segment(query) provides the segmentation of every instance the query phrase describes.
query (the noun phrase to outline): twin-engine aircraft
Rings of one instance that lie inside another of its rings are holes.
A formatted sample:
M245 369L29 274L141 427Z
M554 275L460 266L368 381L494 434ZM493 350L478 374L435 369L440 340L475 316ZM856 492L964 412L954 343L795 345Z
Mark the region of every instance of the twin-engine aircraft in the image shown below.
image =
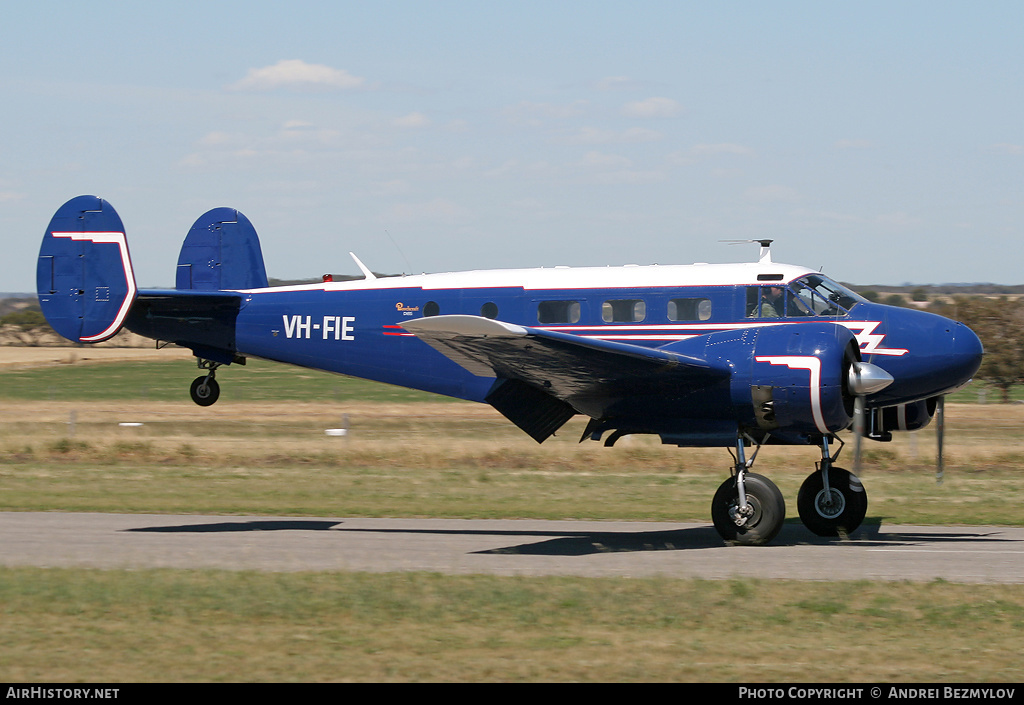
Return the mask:
M106 340L124 327L138 334L191 349L203 374L191 384L191 399L205 407L218 400L217 368L255 357L335 372L489 404L540 443L578 414L590 417L582 438L611 444L627 434L655 434L667 445L726 447L733 456L732 472L713 497L711 512L715 527L727 543L764 544L778 535L785 517L785 500L773 481L750 471L759 448L767 444L817 445L822 457L799 491L797 506L802 521L815 535L844 536L856 530L866 516L867 496L857 476L834 465L842 443L836 435L853 427L857 452L862 438L889 440L892 432L920 429L941 413L943 395L966 385L980 366L983 346L968 326L929 313L873 303L816 271L771 262L769 241L761 241L760 259L755 263L498 270L378 278L353 255L364 279L270 288L257 235L247 217L229 207L211 210L195 221L180 251L174 290L137 290L123 224L109 203L89 195L69 200L54 214L42 242L37 269L38 296L51 327L70 340L87 344Z

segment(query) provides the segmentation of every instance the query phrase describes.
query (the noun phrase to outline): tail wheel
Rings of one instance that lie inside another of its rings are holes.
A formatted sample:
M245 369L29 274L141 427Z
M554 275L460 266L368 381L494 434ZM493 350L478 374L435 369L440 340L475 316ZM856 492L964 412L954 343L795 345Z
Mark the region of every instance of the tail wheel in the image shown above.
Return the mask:
M739 508L738 493L735 477L727 479L719 488L712 501L712 517L715 528L726 542L748 545L763 545L774 539L781 529L785 518L785 503L783 495L774 483L766 477L752 473L744 473L744 487L747 507Z
M212 376L200 376L195 379L191 385L190 390L190 394L193 401L200 406L209 406L213 404L218 400L220 392L219 385Z
M829 471L829 492L825 491L822 473L817 471L808 476L799 490L797 502L799 516L806 527L818 536L833 537L851 533L859 527L865 518L868 502L864 488L857 476L841 468L832 467Z

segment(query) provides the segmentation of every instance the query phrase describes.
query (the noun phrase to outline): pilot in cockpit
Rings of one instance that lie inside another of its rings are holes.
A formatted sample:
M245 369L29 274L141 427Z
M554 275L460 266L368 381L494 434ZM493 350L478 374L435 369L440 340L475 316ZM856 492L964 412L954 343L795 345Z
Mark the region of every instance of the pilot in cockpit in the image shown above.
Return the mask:
M760 306L760 317L769 317L774 318L783 316L784 308L783 291L782 287L775 286L769 287L762 287ZM758 315L755 310L752 315Z

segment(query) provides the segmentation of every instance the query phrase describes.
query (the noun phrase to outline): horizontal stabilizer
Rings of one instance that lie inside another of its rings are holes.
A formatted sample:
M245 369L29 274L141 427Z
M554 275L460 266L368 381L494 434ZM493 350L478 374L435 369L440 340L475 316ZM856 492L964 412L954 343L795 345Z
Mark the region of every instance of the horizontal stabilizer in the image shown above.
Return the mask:
M136 334L190 348L197 356L226 364L236 359L236 321L242 302L242 295L234 292L216 292L169 290L141 290L124 325Z
M136 296L137 290L122 220L110 204L95 196L81 196L68 201L55 213L48 226L41 245L37 265L37 291L42 311L52 328L65 338L77 342L100 342L110 338L120 330Z

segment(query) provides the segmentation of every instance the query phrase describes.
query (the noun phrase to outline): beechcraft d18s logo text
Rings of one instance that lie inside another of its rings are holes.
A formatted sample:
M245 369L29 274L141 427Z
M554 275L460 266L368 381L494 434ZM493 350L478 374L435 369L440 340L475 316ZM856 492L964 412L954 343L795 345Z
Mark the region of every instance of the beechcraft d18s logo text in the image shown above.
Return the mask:
M312 316L290 315L282 315L286 338L310 339L315 333L319 333L323 340L340 340L347 341L354 340L353 325L356 317L346 316L323 316L321 322L313 322Z

